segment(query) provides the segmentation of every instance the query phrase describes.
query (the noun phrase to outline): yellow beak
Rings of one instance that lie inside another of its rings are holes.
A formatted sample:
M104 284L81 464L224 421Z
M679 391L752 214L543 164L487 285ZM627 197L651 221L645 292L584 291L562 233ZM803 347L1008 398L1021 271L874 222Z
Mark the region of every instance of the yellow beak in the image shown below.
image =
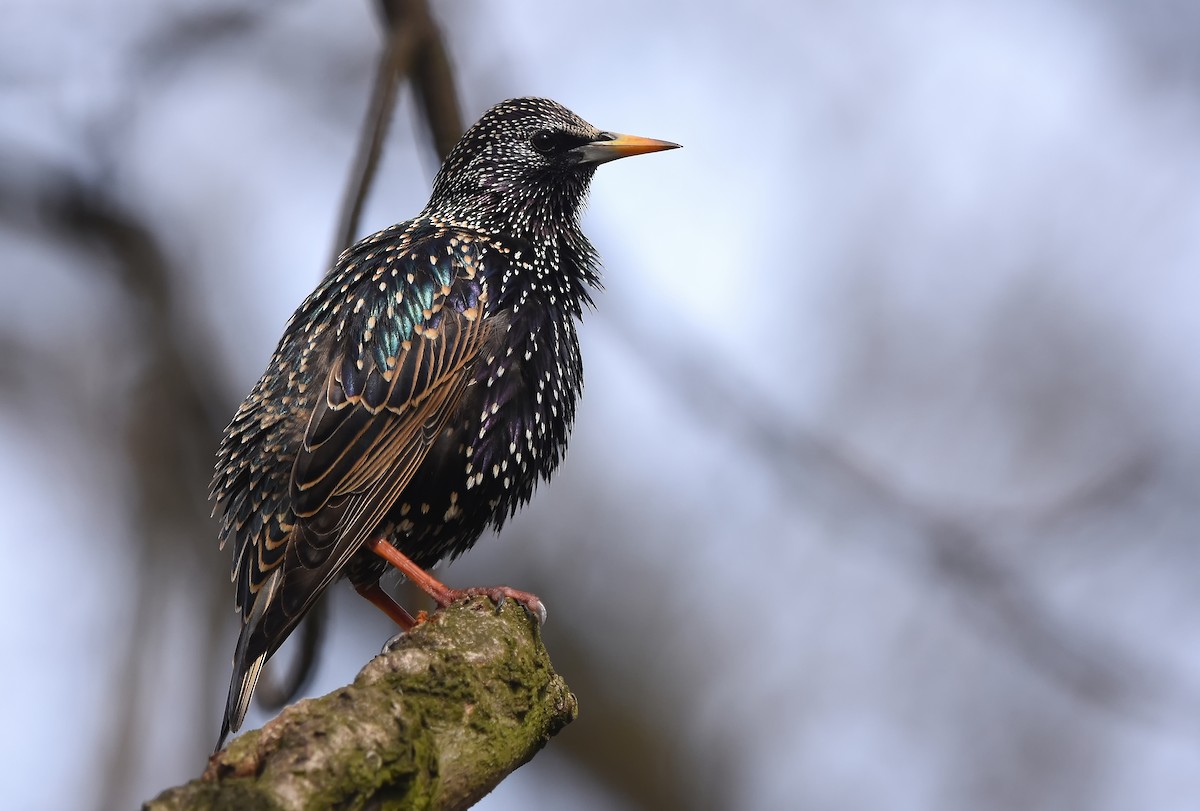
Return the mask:
M678 148L681 146L672 142L616 133L604 132L599 139L570 150L577 155L579 163L599 164L625 157Z

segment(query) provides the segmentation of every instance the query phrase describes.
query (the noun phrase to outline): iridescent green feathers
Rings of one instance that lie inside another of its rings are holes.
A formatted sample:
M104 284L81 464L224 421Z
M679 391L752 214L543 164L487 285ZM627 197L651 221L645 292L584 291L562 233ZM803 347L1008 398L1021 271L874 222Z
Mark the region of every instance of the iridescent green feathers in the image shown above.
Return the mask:
M427 225L383 231L343 255L336 267L293 316L268 368L279 373L264 376L238 411L220 447L212 492L223 515L221 539L235 538L237 547L233 570L239 610L248 617L253 596L281 561L298 519L321 519L308 525L302 567L314 571L344 561L379 523L430 447L469 382L468 365L477 356L494 326L485 321L488 293L481 263L499 261L510 248L501 242Z

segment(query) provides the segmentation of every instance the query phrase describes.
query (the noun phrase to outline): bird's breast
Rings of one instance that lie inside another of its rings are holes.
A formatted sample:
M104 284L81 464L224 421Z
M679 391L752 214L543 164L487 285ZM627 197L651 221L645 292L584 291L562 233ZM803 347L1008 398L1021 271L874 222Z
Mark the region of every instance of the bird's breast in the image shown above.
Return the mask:
M574 320L547 307L528 305L505 318L501 340L480 357L466 396L465 421L469 426L464 449L467 488L481 488L494 493L488 501L500 500L493 509L506 516L530 498L539 478L548 478L562 458L574 419L582 372Z

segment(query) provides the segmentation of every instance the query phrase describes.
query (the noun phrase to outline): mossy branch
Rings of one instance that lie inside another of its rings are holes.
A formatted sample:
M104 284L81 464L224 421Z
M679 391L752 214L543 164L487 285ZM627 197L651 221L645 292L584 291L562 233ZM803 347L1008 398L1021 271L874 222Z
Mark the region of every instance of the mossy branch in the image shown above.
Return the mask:
M243 735L213 757L202 777L161 794L143 807L145 811L194 811L198 809L459 809L469 807L543 747L547 740L577 716L577 701L551 665L536 624L524 608L510 601L498 610L488 598L478 597L452 605L409 633L391 651L372 660L350 685L320 698L298 702L261 729Z

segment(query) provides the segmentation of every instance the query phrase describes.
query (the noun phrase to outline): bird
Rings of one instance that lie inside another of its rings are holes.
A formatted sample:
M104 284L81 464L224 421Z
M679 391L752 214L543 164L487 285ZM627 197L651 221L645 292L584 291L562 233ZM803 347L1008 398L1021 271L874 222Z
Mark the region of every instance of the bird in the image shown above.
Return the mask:
M371 234L345 250L289 320L265 371L234 415L220 442L210 491L222 549L232 541L235 606L241 620L228 696L216 752L242 724L263 667L331 583L344 578L406 631L417 621L379 585L389 565L430 595L440 608L469 593L516 600L544 622L545 608L537 596L507 587L452 589L428 574L428 568L468 551L488 528L498 531L562 462L583 383L577 324L601 284L599 256L581 229L582 212L596 167L619 158L677 148L675 143L599 130L556 101L526 96L503 101L488 109L451 150L434 179L430 201L416 217Z

